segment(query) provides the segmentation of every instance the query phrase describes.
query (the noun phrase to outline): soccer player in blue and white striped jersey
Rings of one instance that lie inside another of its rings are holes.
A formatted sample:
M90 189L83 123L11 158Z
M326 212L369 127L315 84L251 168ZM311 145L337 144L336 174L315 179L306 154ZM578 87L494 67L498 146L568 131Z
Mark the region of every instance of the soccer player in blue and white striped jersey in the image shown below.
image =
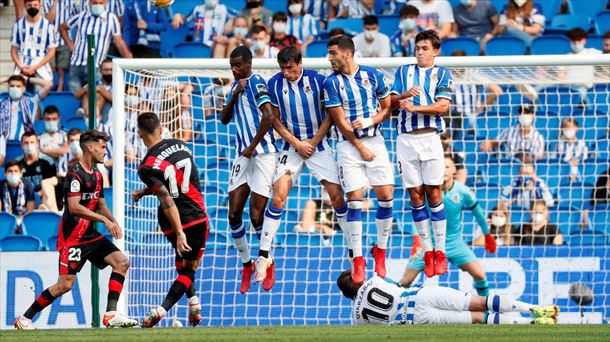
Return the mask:
M11 57L15 65L13 74L40 78L47 81L53 81L53 76L49 63L55 56L57 44L57 33L55 25L40 14L40 0L25 0L25 6L27 15L16 21L13 27L11 43Z
M87 35L94 34L96 43L95 55L96 66L99 66L106 57L112 39L123 58L131 58L132 56L123 39L121 33L121 29L118 18L112 13L105 11L106 0L90 0L90 10L81 12L62 24L59 29L61 35L72 52L70 68L69 90L75 93L81 89L87 77ZM76 35L74 41L70 38L69 31L76 27ZM95 73L99 77L99 70Z
M250 257L245 227L242 221L243 210L247 199L250 194L250 214L251 222L257 232L262 230L264 213L268 198L271 194L273 175L275 170L277 149L272 131L274 116L266 83L261 76L252 73L252 53L247 47L241 46L236 48L231 52L230 59L231 70L235 79L221 113L221 122L226 125L234 118L237 125L237 138L236 157L233 162L229 183L229 222L233 238L243 264L242 279L240 290L242 294L248 291L255 268L253 261Z
M354 282L361 284L365 277L365 266L362 254L362 223L361 218L363 191L368 177L379 201L376 216L377 242L372 252L375 259L375 271L380 277L385 277L385 253L393 219L392 211L394 175L383 137L380 132L380 122L390 116L390 103L389 92L381 72L373 68L356 64L353 58L355 50L353 41L348 36L340 36L330 40L328 44L328 58L334 73L327 77L324 83L324 99L327 112L332 117L336 127L339 172L341 184L347 195L348 201L347 222L346 227L350 237L348 244L352 252L354 268Z
M275 265L269 253L274 238L279 228L284 205L289 192L305 165L313 175L325 188L336 211L338 222L344 232L347 210L339 180L338 170L333 153L327 139L329 130L332 124L331 118L324 112L324 103L322 99L324 76L316 71L303 69L301 51L291 44L279 52L277 59L281 70L267 82L272 105L275 111L274 128L284 140L283 148L279 154L277 166L273 181L273 197L265 213L258 259L256 265L257 274L255 280L263 283L263 290L270 290L275 281Z
M439 134L446 129L442 116L449 111L453 84L450 73L446 68L434 66L434 59L440 52L440 39L434 30L420 32L415 38L415 52L417 63L402 66L397 69L393 86L391 91L392 107L399 108L397 149L398 167L403 185L409 192L414 223L421 238L424 250L425 274L429 277L447 272L447 264L445 252L446 219L442 196L441 186L443 182L445 165L443 148ZM430 220L436 243L434 251L430 232ZM426 199L431 213L426 206Z

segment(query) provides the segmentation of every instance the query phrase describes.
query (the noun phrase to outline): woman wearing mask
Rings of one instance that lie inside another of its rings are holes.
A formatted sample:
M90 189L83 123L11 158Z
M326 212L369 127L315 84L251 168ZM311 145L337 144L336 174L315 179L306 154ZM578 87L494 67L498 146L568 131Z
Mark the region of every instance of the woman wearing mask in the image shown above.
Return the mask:
M532 0L510 0L499 20L498 26L493 30L492 35L504 34L516 37L524 41L529 47L534 39L542 34L544 29L545 19L541 7Z
M305 12L303 0L288 0L288 28L287 33L296 37L301 43L301 49L304 55L308 45L313 42L315 37L318 33L316 20L309 14Z
M237 15L233 20L232 24L228 26L228 31L231 32L228 36L228 41L226 53L226 58L229 58L230 53L238 46L244 46L249 47L250 43L248 39L250 32L248 21L246 17L241 15Z
M516 244L521 245L563 245L563 236L558 227L554 224L549 222L549 214L547 204L543 201L534 201L530 207L531 213L531 222L529 223L523 224L520 231L515 231L514 234L516 237Z
M511 233L513 229L510 220L510 216L507 210L501 209L496 207L489 213L488 218L488 223L490 227L490 232L496 240L498 246L507 246L514 245L514 239ZM474 245L477 246L484 246L485 244L484 236L481 235L475 240Z
M563 162L570 164L570 181L577 181L579 176L579 171L578 167L581 161L583 161L588 158L588 148L586 143L582 140L578 139L577 134L579 127L578 123L575 119L570 117L562 120L558 142L553 151L553 157L559 159Z

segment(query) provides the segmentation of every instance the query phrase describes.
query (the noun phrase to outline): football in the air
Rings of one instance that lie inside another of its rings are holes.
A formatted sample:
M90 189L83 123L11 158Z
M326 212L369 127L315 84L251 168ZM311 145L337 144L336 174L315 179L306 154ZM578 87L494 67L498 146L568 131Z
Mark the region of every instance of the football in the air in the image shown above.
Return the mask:
M174 2L176 0L149 0L150 3L154 6L158 8L163 8L171 6Z

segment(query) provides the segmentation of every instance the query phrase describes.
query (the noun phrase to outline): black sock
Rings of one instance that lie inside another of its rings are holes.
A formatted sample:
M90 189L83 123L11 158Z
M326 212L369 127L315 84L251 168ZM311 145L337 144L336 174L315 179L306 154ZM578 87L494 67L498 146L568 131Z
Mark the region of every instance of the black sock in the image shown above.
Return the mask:
M31 319L39 312L52 303L57 297L53 297L48 288L40 294L24 314L24 317Z
M106 312L116 311L118 299L119 299L123 286L125 278L124 276L116 272L112 272L110 276L108 288L108 293L107 308Z
M349 248L348 253L349 258L353 258L353 251L354 250L350 249Z
M167 311L184 295L187 290L192 284L194 277L194 271L187 268L185 268L179 271L179 275L174 282L170 288L164 301L161 306Z
M196 295L194 287L194 280L193 282L187 290L186 292L186 296L187 298L191 298Z
M269 257L269 251L261 250L259 250L259 256L261 256L267 258Z
M247 261L249 262L243 263L243 266L247 266L248 267L252 265L252 260Z

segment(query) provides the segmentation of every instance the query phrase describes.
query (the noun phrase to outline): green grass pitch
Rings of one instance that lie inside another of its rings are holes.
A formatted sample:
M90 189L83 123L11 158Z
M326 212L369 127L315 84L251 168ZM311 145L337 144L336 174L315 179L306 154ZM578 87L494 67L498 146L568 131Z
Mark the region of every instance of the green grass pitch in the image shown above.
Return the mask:
M262 341L266 342L285 341L289 342L300 341L324 342L329 341L366 341L370 342L385 341L431 341L454 342L460 341L491 342L508 341L512 342L523 341L541 342L546 341L610 341L610 325L563 325L555 326L509 325L498 326L476 325L463 326L452 325L440 326L426 325L418 326L397 325L393 326L317 326L295 327L223 327L197 328L109 329L49 330L25 331L0 331L0 342L15 341L114 341L118 342L129 341L161 341L165 342L182 341L234 341L239 340L251 342Z

